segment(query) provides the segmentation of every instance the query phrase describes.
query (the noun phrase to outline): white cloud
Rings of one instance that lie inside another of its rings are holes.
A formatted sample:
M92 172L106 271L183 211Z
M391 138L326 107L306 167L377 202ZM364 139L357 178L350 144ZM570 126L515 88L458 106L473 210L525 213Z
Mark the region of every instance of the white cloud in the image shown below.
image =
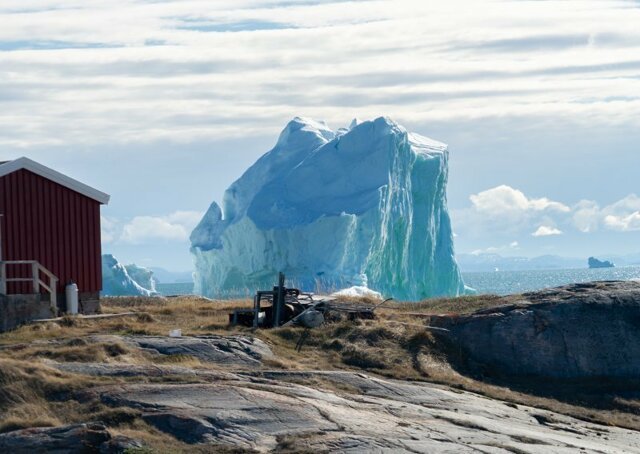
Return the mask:
M185 241L188 237L188 233L184 226L177 224L173 224L163 218L147 216L140 216L132 219L130 223L126 224L123 228L122 236L120 237L120 241L127 243L137 244L144 243L159 239L173 241Z
M636 211L626 216L622 216L608 215L604 218L604 223L609 229L619 231L625 232L634 231L640 231L640 211Z
M500 246L494 247L490 247L483 249L477 249L471 252L472 255L493 254L503 253L518 250L519 248L519 241L513 241L507 245Z
M585 200L581 201L574 207L573 222L574 226L584 233L592 232L603 228L616 231L635 231L640 230L640 197L634 194L631 194L611 204L601 208L596 202Z
M461 231L476 230L476 234L488 233L497 234L503 233L511 235L524 232L538 226L531 236L538 237L564 234L569 229L576 229L583 233L594 232L602 228L610 230L627 232L640 230L640 197L631 194L607 206L601 207L596 201L582 200L571 207L561 202L554 201L546 197L530 198L521 191L506 185L501 185L470 196L471 207L453 213L457 230Z
M584 1L502 2L387 0L348 2L283 2L268 0L194 0L81 2L62 0L0 3L0 143L17 146L168 140L180 141L256 134L277 129L288 119L313 105L311 114L341 125L346 112L367 118L387 113L402 122L411 121L476 119L490 117L569 118L595 125L629 122L638 126L640 99L630 94L640 92L637 58L640 47L640 10L619 2Z
M114 218L105 216L101 216L101 239L103 243L109 243L113 242L116 238L117 234L117 220Z
M531 211L538 212L547 210L551 211L566 212L570 211L570 207L558 202L552 201L547 198L530 199L525 196L523 192L506 185L502 185L470 196L473 207L476 211L492 216L517 215Z
M593 200L582 200L575 204L571 205L545 197L532 197L519 190L506 185L501 185L470 196L470 204L466 209L452 210L452 223L460 237L459 241L475 254L488 253L509 253L508 241L512 238L517 238L527 250L534 247L531 238L538 238L564 235L569 241L578 232L586 234L600 231L633 232L640 232L640 197L634 194L626 196L608 205L602 206ZM477 244L487 242L505 245L486 248L477 248Z
M603 213L607 215L611 215L619 217L625 217L630 215L640 210L640 197L634 194L631 194L626 197L608 206L603 209Z
M557 228L544 225L541 225L536 231L532 233L532 236L537 237L553 236L557 235L561 235L563 232Z
M166 216L136 216L122 228L122 232L118 240L119 242L133 244L146 244L160 241L181 242L187 242L190 234L204 213L189 211L177 211Z
M567 205L550 199L546 197L534 198L529 197L519 190L506 185L501 185L470 196L471 205L465 209L453 211L452 215L456 231L460 234L464 233L465 238L479 238L486 235L499 236L504 242L509 237L531 231L535 226L544 225L556 225L555 219L566 217L571 210Z
M176 211L166 217L167 221L171 223L176 223L185 226L190 232L199 223L205 213L197 211Z
M598 229L600 216L600 207L596 202L587 200L581 200L574 208L572 218L574 226L580 231L584 233L592 232Z

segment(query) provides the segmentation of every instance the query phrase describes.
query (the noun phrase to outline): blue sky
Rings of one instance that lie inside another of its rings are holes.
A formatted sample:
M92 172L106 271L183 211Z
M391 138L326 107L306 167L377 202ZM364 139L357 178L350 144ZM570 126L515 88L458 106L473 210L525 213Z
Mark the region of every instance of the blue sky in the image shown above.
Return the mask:
M103 209L104 249L125 261L177 270L190 269L188 234L212 200L220 201L225 188L274 143L287 121L297 115L325 120L334 128L348 125L351 119L388 115L411 130L449 144L451 156L449 196L458 252L498 252L505 255L566 255L621 254L640 251L640 203L638 183L640 127L640 3L636 1L414 1L402 0L322 1L76 0L0 0L0 160L26 155L112 194L112 202Z

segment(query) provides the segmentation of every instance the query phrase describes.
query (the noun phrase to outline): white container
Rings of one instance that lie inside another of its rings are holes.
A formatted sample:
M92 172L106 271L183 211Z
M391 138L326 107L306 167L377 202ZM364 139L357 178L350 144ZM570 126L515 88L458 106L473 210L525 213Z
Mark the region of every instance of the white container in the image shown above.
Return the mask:
M182 334L181 329L174 329L170 331L169 336L172 337L182 337Z
M65 287L66 302L67 314L78 314L78 285L72 282Z

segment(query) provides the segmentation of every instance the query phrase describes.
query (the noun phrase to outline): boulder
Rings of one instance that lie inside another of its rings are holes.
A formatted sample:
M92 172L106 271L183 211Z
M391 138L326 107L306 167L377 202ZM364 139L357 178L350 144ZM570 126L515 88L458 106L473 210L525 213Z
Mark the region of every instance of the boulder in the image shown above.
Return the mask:
M430 324L450 330L445 337L468 358L484 366L486 371L518 375L527 375L560 378L586 378L591 377L640 378L640 282L606 281L570 285L523 294L522 299L514 303L480 311L464 316L447 316L433 317Z
M113 437L104 425L100 423L88 423L86 424L76 424L50 428L29 428L0 434L0 452L17 454L24 453L34 454L39 453L69 454L82 453L123 453L133 448L142 448L142 443L122 436Z

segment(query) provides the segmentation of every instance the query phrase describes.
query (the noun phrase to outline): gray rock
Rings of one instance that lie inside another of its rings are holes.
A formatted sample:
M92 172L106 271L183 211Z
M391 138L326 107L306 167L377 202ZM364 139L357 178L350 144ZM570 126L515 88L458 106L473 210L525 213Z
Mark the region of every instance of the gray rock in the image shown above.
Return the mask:
M198 369L179 366L157 365L136 365L120 363L80 363L76 362L62 363L51 361L45 361L46 364L61 371L84 375L95 376L124 377L165 377L174 376L199 378L207 380L229 379L236 376L230 373L204 369Z
M353 372L303 372L274 371L250 373L219 380L209 384L127 384L94 390L105 404L133 407L141 411L143 419L157 428L189 443L222 444L265 452L272 450L285 440L292 451L337 452L524 452L539 453L562 452L640 452L640 434L633 431L591 424L551 412L523 406L514 406L466 392L454 391L436 385L385 380ZM354 392L324 390L295 383L307 379L321 378L352 387Z
M206 363L215 363L219 365L240 366L259 366L264 359L270 359L275 357L268 345L263 341L257 338L239 335L221 336L186 336L180 337L144 336L91 335L83 338L81 342L115 344L123 342L134 348L139 348L158 355L185 355L192 356ZM25 344L15 344L7 346L0 346L0 350L5 349L18 349L28 346L38 345L51 347L70 345L70 342L78 342L78 339L49 339Z
M432 318L431 324L451 330L447 337L458 348L462 348L470 359L484 365L486 369L516 375L530 375L563 378L597 377L640 378L640 282L628 282L608 281L570 285L522 295L522 300L516 303L480 311L466 316L444 316Z
M273 354L267 344L256 338L245 336L214 336L180 337L131 336L123 338L123 340L140 348L156 353L166 355L190 355L202 361L237 366L255 366L260 365L263 359L273 358Z
M303 313L298 317L297 322L302 326L309 328L316 328L322 325L325 321L324 316L321 312L311 309Z
M100 445L100 454L117 454L121 453L123 454L130 453L137 448L143 448L144 444L142 442L120 435L112 437L109 441Z
M102 423L89 423L87 424L77 424L51 428L31 428L0 434L0 452L17 454L26 453L30 454L41 453L68 454L81 453L124 453L127 449L143 447L140 442L121 436L113 437Z

